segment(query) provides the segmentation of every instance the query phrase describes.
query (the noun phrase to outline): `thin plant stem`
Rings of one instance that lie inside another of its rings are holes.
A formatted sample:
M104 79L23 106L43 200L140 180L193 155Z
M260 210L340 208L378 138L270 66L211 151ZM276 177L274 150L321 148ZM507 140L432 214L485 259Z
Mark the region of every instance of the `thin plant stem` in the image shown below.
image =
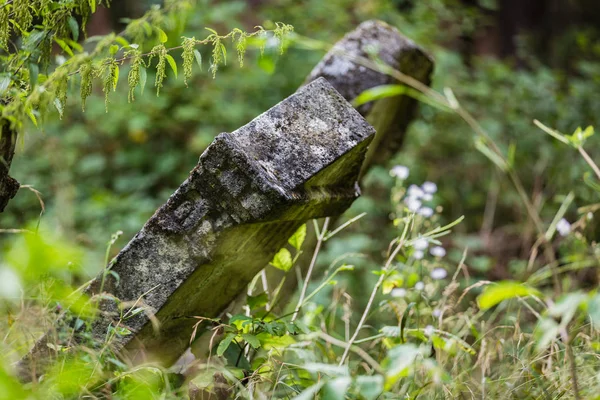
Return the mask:
M308 286L316 261L318 255L326 234L328 226L330 222L330 218L326 217L322 229L318 233L317 241L310 265L306 275L298 302L295 310L292 317L291 322L295 321L302 306L305 298Z
M598 168L597 164L593 161L589 155L583 148L582 146L576 147L584 159L592 169L598 178L599 180L600 178L600 168Z
M388 258L380 276L372 291L369 299L364 311L353 335L348 342L339 364L340 366L344 364L354 343L356 340L369 314L378 291L387 275L387 273L390 269L393 261L403 247L410 223L406 223L401 239Z

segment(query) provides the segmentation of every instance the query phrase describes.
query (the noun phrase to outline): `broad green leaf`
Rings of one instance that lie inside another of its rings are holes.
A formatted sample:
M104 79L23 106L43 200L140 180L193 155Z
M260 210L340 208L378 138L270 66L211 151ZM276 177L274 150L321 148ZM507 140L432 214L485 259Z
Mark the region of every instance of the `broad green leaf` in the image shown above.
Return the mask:
M271 265L279 269L287 272L291 268L293 263L291 254L286 248L282 248L274 257L272 261L271 260Z
M177 78L177 65L174 59L171 55L167 54L165 57L174 73L176 78Z
M232 333L228 334L227 334L219 344L217 349L217 353L219 356L223 356L223 355L227 349L231 344L236 335Z
M36 63L29 63L29 73L30 87L32 88L36 85L38 81L39 71L39 65Z
M296 250L300 249L306 237L306 235L307 229L306 224L304 224L298 228L296 232L288 239L288 243L293 246Z
M518 282L510 281L504 281L496 284L487 286L482 293L477 299L478 304L480 309L486 310L498 304L502 301L518 297L525 297L533 295L536 296L541 296L541 293L536 289Z
M110 55L113 56L119 51L119 46L116 44L114 44L110 46L109 51Z
M70 16L67 21L72 34L72 37L74 41L78 41L79 37L79 25L76 19L72 16Z
M121 44L122 47L127 47L138 48L138 45L134 44L130 44L123 36L117 36L116 35L115 40L117 43Z
M167 42L168 38L167 34L160 28L156 27L155 28L158 33L159 37L159 41L162 43L163 43Z
M376 400L383 390L384 380L383 376L379 375L375 375L373 376L358 376L355 381L358 388L359 394L366 400Z
M252 310L265 306L268 302L268 297L267 293L263 292L255 296L249 296L247 297L247 301L248 307Z
M259 348L261 345L259 339L255 336L251 334L242 334L242 338L255 349Z
M329 381L324 385L320 392L322 400L341 400L345 399L345 395L352 381L351 377L340 377Z

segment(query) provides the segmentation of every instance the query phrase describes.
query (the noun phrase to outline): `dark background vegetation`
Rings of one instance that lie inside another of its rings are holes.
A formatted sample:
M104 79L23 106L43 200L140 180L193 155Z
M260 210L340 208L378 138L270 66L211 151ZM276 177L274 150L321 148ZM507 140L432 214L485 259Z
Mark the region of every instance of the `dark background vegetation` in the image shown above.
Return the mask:
M593 194L583 185L571 186L581 179L585 166L572 150L552 140L531 124L534 117L569 134L579 125L598 125L600 102L597 94L600 76L599 10L593 0L565 1L503 1L400 0L250 1L200 1L185 35L201 37L206 25L225 32L235 27L249 29L266 21L282 21L293 25L298 34L332 43L365 19L378 18L390 23L431 53L436 59L433 87L437 89L451 87L462 104L476 116L504 150L514 145L518 172L543 215L551 219L563 197L571 188L577 192L576 204L594 202ZM283 57L274 49L261 58L250 50L244 69L230 62L214 81L207 72L197 73L189 88L171 77L159 98L149 90L130 105L124 92L111 98L110 111L106 114L100 92L84 114L75 95L66 118L45 124L41 132L31 128L20 146L11 171L19 181L39 189L47 206L41 227L87 249L87 269L91 272L101 268L103 248L113 231L124 230L121 247L184 179L205 147L220 132L234 130L294 91L323 54L292 47ZM457 240L458 254L466 244L473 251L469 266L495 277L508 277L530 247L534 232L509 182L473 147L472 132L457 116L422 106L419 118L410 129L404 149L389 165L399 163L411 167L410 182L435 181L440 188L444 217L450 220L466 215ZM153 2L128 0L116 2L108 9L100 8L89 24L89 36L121 29L126 18L140 16ZM360 223L360 233L346 239L363 251L379 239L388 240L372 222L377 216L386 218L390 206L385 202L363 199L354 207L371 215ZM23 189L2 216L1 228L20 228L37 220L40 208L34 194ZM375 170L367 181L375 194L388 189L392 182L385 169ZM5 234L2 238L5 248L11 241Z

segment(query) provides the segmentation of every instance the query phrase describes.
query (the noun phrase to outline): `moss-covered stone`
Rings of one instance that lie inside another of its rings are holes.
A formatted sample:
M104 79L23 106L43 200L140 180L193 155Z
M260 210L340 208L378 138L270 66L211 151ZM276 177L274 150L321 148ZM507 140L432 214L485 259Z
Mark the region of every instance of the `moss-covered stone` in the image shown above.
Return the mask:
M112 269L119 277L118 281L111 275L107 276L103 289L123 302L145 307L146 311L126 320L119 320L115 302L107 301L102 303L103 318L97 320L93 328L94 337L104 339L109 324L127 327L133 334L122 337L118 344L133 360L153 360L169 365L181 355L189 343L195 316L216 317L247 285L250 281L271 259L298 227L310 218L342 214L359 194L357 178L374 130L358 112L324 79L317 79L235 132L220 134L201 156L197 166L192 170L189 177L170 198L153 216L113 261ZM50 337L45 337L24 362L43 355ZM100 276L91 285L87 292L94 294L100 290L101 280ZM158 322L158 329L151 323L151 318Z

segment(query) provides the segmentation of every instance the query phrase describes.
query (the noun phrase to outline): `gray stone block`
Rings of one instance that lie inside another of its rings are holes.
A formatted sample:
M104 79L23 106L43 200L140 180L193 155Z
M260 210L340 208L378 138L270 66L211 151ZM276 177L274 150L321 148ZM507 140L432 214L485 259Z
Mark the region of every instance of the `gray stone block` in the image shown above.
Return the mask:
M425 51L403 35L395 28L381 21L372 20L361 23L355 30L343 36L315 67L305 81L310 82L321 77L327 79L345 99L351 102L365 90L384 85L401 83L391 76L366 67L355 61L355 57L373 59L372 54L389 66L423 83L428 85L433 68L433 59ZM413 118L417 105L417 101L407 96L395 96L367 103L358 107L358 111L375 127L377 134L369 150L363 169L368 169L371 164L383 164L401 148L408 125Z
M107 276L102 290L120 301L103 300L101 306L102 316L94 323L93 336L102 340L110 325L123 327L132 332L115 344L133 361L152 360L168 365L175 361L189 345L193 325L198 321L193 316L215 317L244 289L250 281L272 258L299 226L309 219L343 213L359 194L357 178L374 130L356 110L324 79L317 79L235 132L220 134L201 156L189 177L153 216L112 262L112 270L120 277ZM41 340L23 361L21 367L26 369L39 358L48 358L50 337ZM147 311L125 320L121 319L120 304L143 306ZM102 280L99 276L87 290L89 294L98 294ZM158 321L158 330L151 320Z

